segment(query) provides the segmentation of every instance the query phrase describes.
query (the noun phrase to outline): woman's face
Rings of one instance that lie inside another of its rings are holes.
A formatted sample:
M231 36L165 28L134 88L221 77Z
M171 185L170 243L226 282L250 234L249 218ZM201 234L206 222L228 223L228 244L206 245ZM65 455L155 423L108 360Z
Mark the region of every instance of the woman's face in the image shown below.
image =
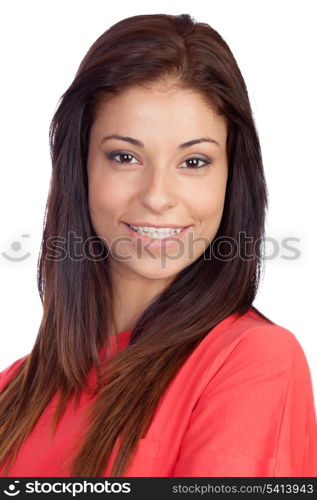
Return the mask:
M89 189L89 205L91 220L97 235L104 240L109 252L108 256L111 271L118 271L121 275L149 280L162 279L167 282L172 281L178 273L198 258L210 244L218 230L223 212L227 177L226 136L227 130L225 123L196 91L156 87L144 88L139 86L128 89L100 105L91 129L87 166ZM172 234L166 229L161 238L156 232L144 232L143 227L187 228L178 235ZM121 139L108 137L121 135ZM135 232L129 225L137 226Z

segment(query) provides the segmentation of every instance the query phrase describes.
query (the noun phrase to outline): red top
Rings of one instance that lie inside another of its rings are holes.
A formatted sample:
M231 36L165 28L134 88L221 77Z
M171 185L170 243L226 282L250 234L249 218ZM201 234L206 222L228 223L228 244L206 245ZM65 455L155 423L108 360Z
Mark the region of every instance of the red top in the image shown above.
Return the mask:
M310 371L302 347L292 332L278 325L269 323L254 311L250 310L240 319L236 313L219 323L203 340L185 362L164 393L155 412L154 417L146 435L139 443L134 458L123 477L292 477L317 477L317 433L316 416ZM70 401L51 442L48 435L49 421L57 402L55 395L39 419L31 433L22 445L10 472L9 477L69 477L70 471L63 463L63 458L69 458L67 454L69 447L80 438L83 413L94 400L84 391L80 400L80 405L76 411ZM0 392L13 374L25 356L15 362L0 374ZM131 330L118 334L119 350L128 344ZM108 477L116 449L115 445L103 476ZM88 376L91 382L95 380L95 367Z

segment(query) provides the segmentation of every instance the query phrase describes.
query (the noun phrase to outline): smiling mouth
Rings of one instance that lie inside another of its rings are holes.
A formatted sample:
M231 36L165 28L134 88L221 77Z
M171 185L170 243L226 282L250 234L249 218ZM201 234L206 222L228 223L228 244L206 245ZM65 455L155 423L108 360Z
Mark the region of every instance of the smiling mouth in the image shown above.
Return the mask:
M157 228L152 227L144 226L144 230L141 226L135 226L128 223L125 223L131 231L144 237L150 239L157 239L161 240L168 239L182 235L185 230L191 226L180 227L178 228L169 228L161 227Z

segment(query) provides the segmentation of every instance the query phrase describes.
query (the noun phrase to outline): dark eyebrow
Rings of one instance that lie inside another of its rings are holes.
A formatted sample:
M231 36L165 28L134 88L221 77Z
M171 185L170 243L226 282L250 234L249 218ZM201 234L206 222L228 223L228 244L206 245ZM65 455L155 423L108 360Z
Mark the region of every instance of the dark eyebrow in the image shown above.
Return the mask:
M111 139L116 139L128 142L136 146L144 148L144 144L143 142L133 138L124 136L116 135L110 135L112 136L107 136L103 138L101 142ZM195 144L203 142L209 142L214 143L219 146L219 143L213 139L208 137L201 137L203 138L194 139L186 142L179 145L178 148L184 148L189 147Z

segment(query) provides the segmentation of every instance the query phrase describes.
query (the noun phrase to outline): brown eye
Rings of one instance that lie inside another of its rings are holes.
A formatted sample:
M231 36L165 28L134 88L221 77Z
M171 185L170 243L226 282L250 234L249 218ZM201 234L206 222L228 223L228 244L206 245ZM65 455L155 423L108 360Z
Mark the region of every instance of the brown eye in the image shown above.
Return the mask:
M124 151L115 151L107 154L106 155L106 156L109 160L114 161L118 163L131 163L130 159L135 157L129 153ZM116 157L119 157L119 160L116 159Z
M207 160L197 157L193 157L182 162L187 164L187 167L184 168L193 169L199 169L204 167L212 163L212 161L211 160ZM200 162L204 162L203 163L202 165L197 164Z

